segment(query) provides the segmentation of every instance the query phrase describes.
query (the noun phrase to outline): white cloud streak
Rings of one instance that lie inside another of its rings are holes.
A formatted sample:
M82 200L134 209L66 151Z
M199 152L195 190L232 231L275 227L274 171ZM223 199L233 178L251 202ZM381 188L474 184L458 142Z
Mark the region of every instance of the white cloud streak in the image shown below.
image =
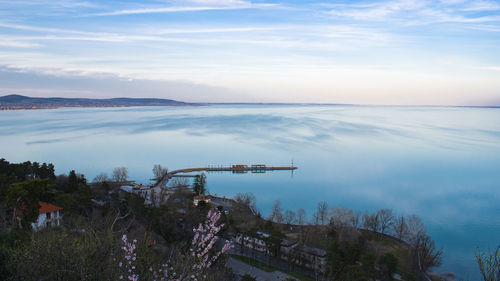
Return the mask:
M98 8L103 6L97 4L85 1L63 0L18 0L14 1L8 0L0 0L0 5L5 7L18 6L38 6L51 7L67 9L82 8Z
M84 16L109 16L132 15L142 14L165 13L192 12L201 11L224 10L230 10L251 9L264 8L277 7L277 4L268 4L264 3L260 4L255 4L248 2L238 1L234 2L232 1L228 1L227 4L222 5L204 6L181 6L159 7L132 9L118 10L114 11L90 14Z
M441 23L471 23L494 22L500 21L500 16L495 15L474 14L470 12L492 12L500 10L500 4L488 1L443 1L439 2L435 1L399 0L373 3L368 5L350 4L327 6L333 8L327 13L336 18L351 19L359 21L382 21L386 22L394 21L411 25Z
M0 46L5 47L24 48L31 48L40 46L40 44L34 43L29 43L23 42L16 40L11 40L4 38L1 40L0 41Z
M0 28L4 28L21 30L28 31L40 32L53 33L67 33L71 34L90 35L99 35L99 34L103 35L102 33L90 32L74 30L55 28L41 27L25 25L14 24L8 23L4 23L0 22Z
M462 10L467 11L496 11L500 10L500 3L496 2L484 1L473 1L463 8L462 9Z
M140 29L126 33L103 33L45 27L0 23L0 27L42 33L38 35L23 35L11 36L11 40L19 42L33 42L32 46L26 43L26 47L33 46L40 42L61 40L68 41L90 41L116 43L131 42L171 42L196 46L203 45L214 45L227 44L265 46L272 48L293 48L324 50L334 50L351 49L361 45L384 45L395 38L392 35L372 29L355 27L344 25L333 25L329 26L315 25L296 25L245 27L199 27L168 29L156 28ZM211 36L202 36L207 33Z

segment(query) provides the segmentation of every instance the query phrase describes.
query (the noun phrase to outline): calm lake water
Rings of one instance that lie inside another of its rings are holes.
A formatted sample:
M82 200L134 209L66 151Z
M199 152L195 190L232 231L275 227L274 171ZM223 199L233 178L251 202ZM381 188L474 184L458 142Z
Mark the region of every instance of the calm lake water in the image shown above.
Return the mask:
M234 174L228 173L208 174L208 189L213 194L231 196L239 192L251 192L255 194L259 210L264 214L268 214L274 201L280 198L283 209L305 208L310 218L319 201L326 201L331 206L342 206L361 211L389 208L398 214L416 214L422 218L431 236L444 251L443 265L438 271L450 271L470 280L480 279L473 255L477 245L484 249L500 245L500 109L488 108L392 107L326 106L281 106L226 105L222 106L36 110L28 111L0 111L0 156L12 162L33 161L55 163L57 173L66 173L73 168L91 179L100 172L110 173L114 167L128 166L130 178L148 184L153 165L159 163L171 169L214 165L249 164L290 165L291 161L300 168L294 172L284 171L261 174Z

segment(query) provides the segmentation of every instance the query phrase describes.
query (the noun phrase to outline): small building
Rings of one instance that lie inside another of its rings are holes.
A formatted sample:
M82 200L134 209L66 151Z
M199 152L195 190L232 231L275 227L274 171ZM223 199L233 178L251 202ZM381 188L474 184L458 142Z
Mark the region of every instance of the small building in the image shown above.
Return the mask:
M314 247L299 243L296 241L285 239L281 239L280 246L279 258L287 262L315 271L325 272L327 259L326 257L327 251L323 249ZM270 237L270 234L258 231L257 231L255 236L250 236L243 234L237 234L235 238L235 242L243 247L250 248L262 253L270 254L269 250L265 242L266 238Z
M39 202L40 207L39 210L39 214L36 222L32 223L32 227L35 231L43 228L47 226L60 226L62 217L61 211L64 208L55 205L43 202Z
M325 271L327 259L326 260L327 251L323 249L310 246L303 244L295 243L291 243L288 245L281 245L281 259L294 264L305 267L312 270L323 272Z
M196 196L195 196L193 200L193 204L196 206L198 206L199 202L203 201L208 204L209 203L211 202L211 196L209 195L198 195Z
M235 239L236 243L240 244L242 246L252 249L254 249L260 252L267 253L268 251L267 245L263 240L271 236L270 235L270 234L259 231L256 232L256 237L253 237L241 234L236 235Z

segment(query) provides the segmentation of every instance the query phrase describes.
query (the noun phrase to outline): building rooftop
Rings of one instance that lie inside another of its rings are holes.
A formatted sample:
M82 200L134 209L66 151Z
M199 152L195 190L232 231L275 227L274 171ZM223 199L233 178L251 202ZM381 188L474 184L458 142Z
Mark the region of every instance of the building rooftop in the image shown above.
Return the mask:
M59 210L61 210L64 208L55 205L43 202L39 202L40 205L39 214L46 213L48 213Z

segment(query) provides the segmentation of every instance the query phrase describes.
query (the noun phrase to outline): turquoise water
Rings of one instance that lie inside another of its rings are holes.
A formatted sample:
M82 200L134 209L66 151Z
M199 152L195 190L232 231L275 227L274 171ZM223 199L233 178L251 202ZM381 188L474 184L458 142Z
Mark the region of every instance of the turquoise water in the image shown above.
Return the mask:
M250 164L288 165L293 161L300 168L292 173L283 171L263 174L238 174L224 173L208 174L208 189L213 194L232 196L239 192L251 192L256 195L258 208L264 214L268 214L274 200L280 199L283 208L294 210L303 207L311 218L318 201L325 201L331 206L342 206L360 211L390 208L399 215L416 214L422 218L431 236L445 252L441 272L451 271L471 280L480 279L473 256L476 248L497 247L500 243L500 131L500 109L488 108L400 107L227 105L223 106L39 110L27 111L0 111L0 156L12 162L29 160L55 163L57 173L65 173L74 168L91 179L100 172L110 173L114 167L128 166L130 178L148 184L153 165L159 163L171 169L212 165Z

